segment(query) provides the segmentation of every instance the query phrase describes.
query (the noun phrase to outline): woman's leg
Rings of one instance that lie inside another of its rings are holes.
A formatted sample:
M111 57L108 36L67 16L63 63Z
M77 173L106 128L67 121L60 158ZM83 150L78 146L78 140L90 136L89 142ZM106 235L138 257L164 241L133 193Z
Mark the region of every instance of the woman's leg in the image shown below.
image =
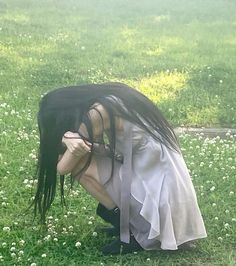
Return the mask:
M108 209L112 209L116 207L116 205L111 198L102 185L101 185L96 162L93 158L88 168L84 174L79 178L79 182L88 193L90 194L103 205Z
M119 235L119 231L120 215L119 210L114 202L101 184L98 172L96 160L92 159L89 167L83 175L79 179L80 184L84 187L87 192L88 192L103 205L107 208L103 214L101 217L104 215L106 219L103 220L111 223L118 230L115 235ZM131 234L130 242L129 244L121 242L119 237L118 238L102 248L103 255L110 255L132 253L132 252L142 250L142 248ZM115 210L118 209L118 212ZM80 166L81 168L81 163Z

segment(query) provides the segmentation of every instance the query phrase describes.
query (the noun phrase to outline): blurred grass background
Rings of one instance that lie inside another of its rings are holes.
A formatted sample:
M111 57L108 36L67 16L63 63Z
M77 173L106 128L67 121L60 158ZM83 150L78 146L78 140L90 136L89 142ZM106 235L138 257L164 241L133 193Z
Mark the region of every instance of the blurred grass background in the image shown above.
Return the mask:
M111 80L118 80L135 87L144 93L156 103L170 120L173 126L219 126L235 127L236 77L236 2L228 0L199 0L195 1L183 0L156 0L138 1L130 0L112 1L98 0L78 1L72 0L48 1L25 1L0 0L0 88L2 97L10 96L13 91L17 93L24 99L26 94L33 96L54 88L69 85L100 82Z

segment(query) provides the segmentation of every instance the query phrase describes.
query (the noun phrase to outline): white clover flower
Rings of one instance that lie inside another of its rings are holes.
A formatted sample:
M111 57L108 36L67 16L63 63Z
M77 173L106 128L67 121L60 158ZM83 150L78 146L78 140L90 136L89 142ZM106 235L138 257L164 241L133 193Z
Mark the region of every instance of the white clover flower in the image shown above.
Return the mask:
M36 263L31 263L30 266L36 266Z
M10 248L10 250L11 252L16 251L16 248L14 246Z
M3 227L3 231L5 232L9 232L10 231L10 227Z
M17 253L21 256L25 253L23 252L25 251L21 250Z
M75 247L79 248L81 245L82 244L78 241L77 243L76 241Z
M228 215L229 211L230 210L225 210L225 214L226 212Z
M58 241L58 238L56 238L52 239L56 242Z
M16 255L13 251L13 253L11 253L11 257L16 257Z
M225 228L229 228L229 224L227 223L225 223L224 226Z
M147 261L150 261L150 258L147 258Z
M40 256L43 258L45 258L47 255L45 253Z
M44 241L49 241L51 239L51 235L46 235L48 236L44 237Z
M94 223L91 221L89 221L88 224L91 225Z
M4 243L3 241L2 246L4 249L7 245L7 243L5 242Z
M215 190L215 186L213 186L210 188L210 192L211 190L212 192Z
M232 218L232 221L235 222L236 222L236 218Z
M20 240L19 243L22 247L25 243L25 241L24 240Z
M223 82L223 80L218 81L222 84Z
M216 205L216 203L213 203L212 206L215 207Z
M25 169L22 165L19 169L20 172L23 172Z
M234 195L234 192L232 191L230 191L229 195Z
M213 218L216 220L218 220L218 217Z
M224 239L222 237L218 237L218 240L221 241Z
M98 233L97 235L97 232L93 232L92 236L95 237L97 237Z

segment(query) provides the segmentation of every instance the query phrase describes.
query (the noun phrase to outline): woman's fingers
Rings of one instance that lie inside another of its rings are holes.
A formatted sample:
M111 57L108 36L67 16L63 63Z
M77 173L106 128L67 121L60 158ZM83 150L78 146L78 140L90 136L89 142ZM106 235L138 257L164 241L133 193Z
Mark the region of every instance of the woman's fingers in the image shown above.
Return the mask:
M92 144L86 140L83 140L85 144L91 148Z
M76 156L80 156L85 154L89 152L91 152L91 148L92 144L89 142L85 140L81 139L72 139L69 138L64 141L69 151Z
M72 153L77 156L80 156L86 154L86 153L91 151L91 147L89 145L85 144L85 142L81 139L77 140L75 140L77 141L73 143L72 148Z

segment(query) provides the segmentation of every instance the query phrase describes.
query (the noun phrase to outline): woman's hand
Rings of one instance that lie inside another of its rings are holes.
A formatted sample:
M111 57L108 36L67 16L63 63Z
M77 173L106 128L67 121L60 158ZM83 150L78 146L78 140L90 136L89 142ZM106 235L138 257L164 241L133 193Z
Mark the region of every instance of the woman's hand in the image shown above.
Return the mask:
M78 156L82 156L89 152L91 152L91 143L88 142L83 140L78 133L67 131L64 135L62 139L62 143L67 146L67 148L73 155Z

